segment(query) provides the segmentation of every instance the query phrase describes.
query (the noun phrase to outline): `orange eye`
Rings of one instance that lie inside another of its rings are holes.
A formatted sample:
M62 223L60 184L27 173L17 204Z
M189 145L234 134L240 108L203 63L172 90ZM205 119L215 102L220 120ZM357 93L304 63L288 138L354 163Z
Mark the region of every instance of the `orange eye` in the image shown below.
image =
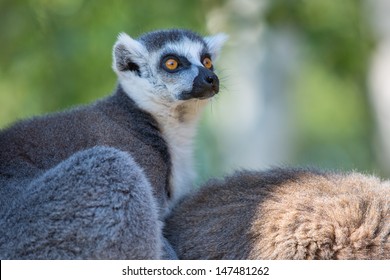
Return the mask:
M204 57L202 64L203 62L203 64L207 69L211 69L213 65L211 59L207 57L205 59Z
M165 62L165 67L169 70L173 70L177 69L179 64L178 61L172 58L168 59Z

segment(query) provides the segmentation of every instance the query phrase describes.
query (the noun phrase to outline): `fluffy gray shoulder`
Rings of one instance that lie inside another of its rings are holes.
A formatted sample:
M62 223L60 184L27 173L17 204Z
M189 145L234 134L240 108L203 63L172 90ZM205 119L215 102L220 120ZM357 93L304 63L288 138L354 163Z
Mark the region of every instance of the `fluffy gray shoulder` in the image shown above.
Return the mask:
M152 194L152 190L141 169L127 153L112 148L102 147L95 147L75 154L46 172L26 186L24 191L18 198L14 198L13 205L1 214L0 225L0 259L156 259L161 257L162 253L163 240L161 234L161 223L158 218L157 206Z

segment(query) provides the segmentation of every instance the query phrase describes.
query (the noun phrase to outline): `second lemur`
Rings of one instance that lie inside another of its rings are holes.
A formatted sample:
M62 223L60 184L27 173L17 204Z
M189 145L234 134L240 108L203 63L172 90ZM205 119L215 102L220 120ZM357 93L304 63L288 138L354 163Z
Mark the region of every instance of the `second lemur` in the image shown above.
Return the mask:
M175 206L167 219L165 232L180 259L298 259L390 259L390 181L355 172L339 173L302 169L275 168L265 171L239 171L222 179L212 179L196 192L188 196Z

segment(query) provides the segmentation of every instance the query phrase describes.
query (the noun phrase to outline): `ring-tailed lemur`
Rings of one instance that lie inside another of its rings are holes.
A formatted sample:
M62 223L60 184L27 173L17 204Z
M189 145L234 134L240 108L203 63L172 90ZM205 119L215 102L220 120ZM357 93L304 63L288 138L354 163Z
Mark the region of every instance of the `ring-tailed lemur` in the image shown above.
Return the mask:
M0 132L0 258L113 258L140 259L161 257L162 237L160 219L164 216L172 203L188 191L193 178L192 155L192 144L197 120L202 109L219 90L219 80L214 72L213 63L226 39L224 34L207 37L202 37L188 30L162 30L144 34L136 40L122 32L113 48L113 68L119 79L118 87L112 95L93 104L20 122Z
M339 174L297 169L275 169L264 172L242 171L221 180L211 180L198 192L186 198L173 209L166 222L165 234L181 259L390 259L390 181L383 181L373 176L367 176L359 173Z

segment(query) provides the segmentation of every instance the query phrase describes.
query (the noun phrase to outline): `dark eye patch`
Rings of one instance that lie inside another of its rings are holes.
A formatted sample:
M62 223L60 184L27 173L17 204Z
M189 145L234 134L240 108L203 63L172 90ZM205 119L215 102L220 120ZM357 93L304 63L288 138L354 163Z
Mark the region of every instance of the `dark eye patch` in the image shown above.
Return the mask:
M202 53L200 57L202 61L204 58L208 58L211 59L211 55L209 53L205 52L203 53Z
M169 72L173 73L174 72L180 71L181 69L190 67L191 63L190 62L186 57L174 54L167 54L163 56L160 62L160 67L166 71ZM173 59L177 61L178 63L178 67L174 70L167 69L165 66L165 62L170 59Z
M205 52L201 54L200 58L200 62L203 64L204 59L207 58L211 60L211 55L208 53ZM213 65L210 69L209 67L209 70L213 71L214 69Z

